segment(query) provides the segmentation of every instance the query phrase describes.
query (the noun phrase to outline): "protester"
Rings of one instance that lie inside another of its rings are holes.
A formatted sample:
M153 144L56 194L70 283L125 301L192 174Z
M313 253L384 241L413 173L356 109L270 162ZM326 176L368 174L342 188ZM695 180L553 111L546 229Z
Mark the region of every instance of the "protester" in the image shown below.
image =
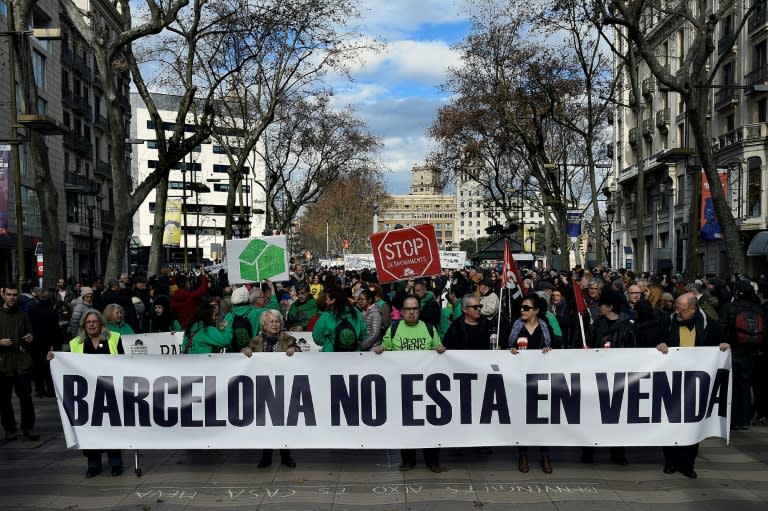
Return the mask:
M136 333L131 326L124 320L124 310L122 306L116 303L111 303L105 307L103 315L107 322L107 325L110 331L118 333L122 335L132 335Z
M418 297L408 296L403 300L402 309L404 316L402 321L386 330L381 345L375 346L373 351L378 354L388 351L413 351L434 350L438 353L444 353L446 349L442 344L438 333L435 327L419 319L420 309ZM439 448L424 448L423 455L427 466L432 472L439 473L444 471L439 459ZM401 449L401 460L400 471L409 471L416 465L416 452L412 449Z
M80 291L80 297L74 301L71 310L69 332L71 336L76 336L79 329L80 321L84 313L89 310L94 308L93 302L94 296L94 292L91 287L83 286Z
M174 320L170 311L170 299L165 295L158 295L153 302L153 313L149 322L149 333L176 331L180 325L174 326Z
M278 311L270 309L265 311L260 318L260 334L254 337L242 351L244 355L250 358L254 352L284 352L287 356L291 356L300 349L295 338L288 334L284 329L284 324L282 316ZM263 449L258 464L258 468L264 468L272 464L272 449ZM292 468L296 466L289 449L280 449L281 463L286 466Z
M21 431L28 440L39 440L39 435L34 432L35 414L32 398L32 376L33 362L29 352L33 338L31 321L17 306L19 291L15 283L9 283L2 291L3 303L0 309L0 420L5 431L5 440L12 441L17 439L17 427L12 400L14 390L19 401L21 414Z
M367 336L359 341L359 347L360 351L367 351L379 344L380 344L383 330L382 325L382 315L375 302L375 296L373 292L364 288L358 294L356 300L356 305L361 312L367 328Z
M358 351L359 341L367 337L367 328L360 311L351 305L341 289L337 288L324 289L320 301L323 310L312 331L313 341L321 347L321 351L325 352L338 351Z
M490 346L491 331L495 327L482 313L484 307L481 303L481 299L471 294L467 294L456 304L460 303L463 314L451 322L442 342L446 349L469 350L487 350Z
M232 328L231 324L226 325L223 331L217 328L215 317L216 311L206 299L198 303L198 307L191 321L185 331L182 343L182 352L185 354L208 354L229 347L232 341Z
M92 309L86 312L81 319L78 334L69 342L70 352L84 354L106 354L113 355L124 354L124 350L119 332L111 332L104 317L96 310ZM102 450L83 449L83 453L88 461L86 477L91 478L100 474L102 469ZM121 454L120 450L109 449L107 454L112 476L120 476L123 471ZM49 362L55 357L52 351L47 354Z
M684 348L700 346L718 346L721 351L727 351L731 346L727 343L722 342L722 330L718 321L714 321L698 307L698 298L695 293L686 293L679 296L675 302L675 313L672 318L667 342L660 343L656 346L657 350L666 355L670 347L679 347ZM670 474L677 471L689 478L696 479L697 475L694 469L694 465L698 452L698 443L687 446L665 446L663 450L665 459L663 473Z
M539 350L543 353L548 353L552 347L552 333L548 322L546 318L547 304L545 299L535 294L531 294L523 299L520 309L520 318L513 324L509 339L510 352L516 356L520 350ZM552 473L552 467L549 446L540 446L540 452L542 469L544 473ZM525 473L529 472L528 451L528 446L519 446L518 451L519 455L518 464L519 471Z
M50 365L46 358L47 351L60 351L63 341L62 334L58 324L58 315L54 307L54 290L49 290L42 293L38 304L28 314L32 326L33 340L31 344L31 355L33 359L33 369L35 388L37 397L55 397Z
M288 311L287 320L287 326L290 331L309 331L308 327L310 320L318 313L317 301L311 296L307 283L301 282L295 286L296 294L296 300L293 301Z

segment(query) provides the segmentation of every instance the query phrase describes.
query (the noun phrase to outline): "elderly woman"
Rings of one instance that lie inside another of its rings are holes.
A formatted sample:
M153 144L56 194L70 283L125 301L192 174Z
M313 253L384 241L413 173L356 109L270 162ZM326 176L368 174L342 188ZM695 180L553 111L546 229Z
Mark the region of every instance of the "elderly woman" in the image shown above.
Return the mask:
M72 336L76 336L80 327L80 321L82 318L84 313L89 310L94 308L93 301L94 293L92 287L82 287L80 291L80 298L74 301L70 318L70 323L69 332Z
M105 319L96 309L90 309L81 317L78 334L69 342L70 352L84 354L102 354L113 355L124 354L120 334L109 330ZM92 450L84 449L83 454L88 458L87 478L93 478L102 472L102 450ZM111 470L112 476L119 476L123 473L121 450L106 450ZM54 357L54 352L49 352L47 357L50 362Z
M125 312L122 306L115 303L113 303L106 306L103 313L110 331L119 333L121 335L131 335L135 333L131 326L126 322L124 320Z
M285 352L287 356L291 356L297 351L301 351L297 344L296 339L284 331L284 324L282 316L278 311L271 309L266 309L260 317L260 334L250 340L249 345L241 350L247 357L251 357L254 352ZM263 449L258 466L260 468L264 468L272 464L272 449ZM292 458L289 449L280 449L281 463L286 466L293 468L297 465Z

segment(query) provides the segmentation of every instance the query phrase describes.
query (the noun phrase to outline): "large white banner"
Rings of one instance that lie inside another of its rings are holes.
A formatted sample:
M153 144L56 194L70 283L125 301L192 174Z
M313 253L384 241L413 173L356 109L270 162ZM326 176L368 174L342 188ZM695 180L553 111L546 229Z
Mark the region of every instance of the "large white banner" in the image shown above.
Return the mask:
M182 355L183 332L165 332L163 333L152 333L144 334L122 335L121 337L124 350L127 355ZM311 351L316 351L319 347L314 343L311 332L289 332L296 340L302 352Z
M145 449L223 448L381 448L454 447L509 445L592 445L596 446L687 445L712 436L729 439L730 353L713 348L672 349L666 356L653 349L526 351L514 356L506 351L480 351L353 353L297 353L291 357L278 353L255 354L251 359L239 354L169 356L118 356L57 353L51 365L67 446L86 449L122 448Z
M373 254L348 254L344 256L344 266L346 271L359 271L365 269L375 269L375 262ZM445 269L454 269L463 268L466 260L466 251L439 251L441 267Z

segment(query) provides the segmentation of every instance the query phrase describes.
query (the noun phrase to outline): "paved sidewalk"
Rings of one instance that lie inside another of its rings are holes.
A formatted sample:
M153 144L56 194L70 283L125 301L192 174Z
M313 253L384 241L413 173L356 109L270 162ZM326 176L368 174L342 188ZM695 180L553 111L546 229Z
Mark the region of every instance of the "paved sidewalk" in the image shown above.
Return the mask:
M663 475L660 448L630 448L627 452L630 465L621 468L608 462L608 452L596 452L596 465L581 465L579 448L552 448L553 475L541 473L536 447L531 449L529 474L518 473L514 448L497 448L488 456L466 448L461 455L453 449L442 450L442 461L449 469L440 475L429 472L422 463L409 473L398 472L399 453L382 450L306 450L293 452L298 467L291 469L279 465L279 454L275 452L275 464L267 469L257 469L259 450L210 450L142 451L140 458L143 475L137 478L133 471L133 451L123 451L126 472L120 477L111 477L108 469L94 479L85 479L85 459L80 452L66 449L54 399L35 399L41 441L31 442L21 438L13 442L0 441L0 509L17 510L243 510L386 510L390 511L451 510L647 510L651 511L684 510L763 511L768 508L768 427L760 426L734 433L730 447L715 439L703 441L696 467L699 478L691 481L679 474Z

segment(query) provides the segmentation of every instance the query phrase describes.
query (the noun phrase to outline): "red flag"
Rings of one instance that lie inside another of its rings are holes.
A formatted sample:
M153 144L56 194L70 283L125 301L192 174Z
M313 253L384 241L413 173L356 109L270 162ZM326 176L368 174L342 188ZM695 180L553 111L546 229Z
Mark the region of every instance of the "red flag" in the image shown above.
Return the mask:
M521 296L526 296L528 289L520 275L513 257L510 244L508 239L504 239L504 256L502 276L502 285L510 290L510 294L514 298Z
M587 313L587 307L586 303L581 286L575 279L572 279L572 284L577 312L580 314Z

